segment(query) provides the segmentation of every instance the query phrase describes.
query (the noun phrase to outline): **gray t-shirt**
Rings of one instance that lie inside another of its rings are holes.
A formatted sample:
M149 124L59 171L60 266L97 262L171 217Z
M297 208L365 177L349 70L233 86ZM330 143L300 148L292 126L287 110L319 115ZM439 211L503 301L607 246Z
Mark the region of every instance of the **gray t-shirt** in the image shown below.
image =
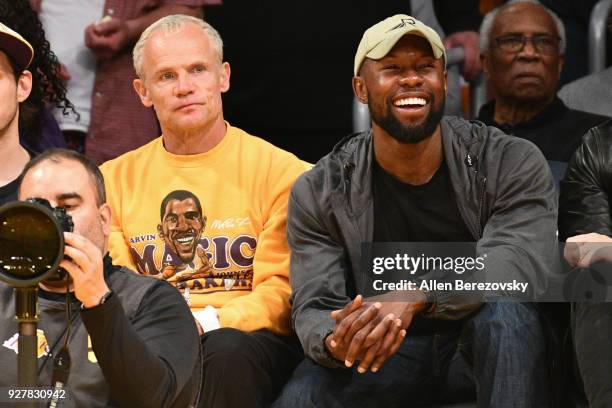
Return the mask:
M612 117L612 67L606 68L606 70L592 74L574 81L564 86L557 94L569 108Z
M86 133L89 128L92 97L96 71L96 60L90 49L85 46L84 39L85 28L103 17L104 0L58 0L48 1L42 0L39 17L52 50L57 56L60 62L67 68L70 78L67 84L67 97L73 104L76 110L80 115L79 121L72 111L67 115L63 115L62 109L57 109L54 113L61 130L78 130Z

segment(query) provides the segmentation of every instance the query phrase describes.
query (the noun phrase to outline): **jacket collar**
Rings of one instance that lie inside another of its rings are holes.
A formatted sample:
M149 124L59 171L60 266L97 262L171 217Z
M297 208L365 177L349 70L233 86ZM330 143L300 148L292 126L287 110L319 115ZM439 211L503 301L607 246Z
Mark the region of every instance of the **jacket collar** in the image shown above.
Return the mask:
M373 228L368 219L373 217L372 165L374 158L372 138L372 130L349 136L338 143L333 150L330 158L337 170L330 172L332 188L332 202L335 208L346 221L354 221L364 242L370 240ZM466 200L474 203L480 201L481 187L487 169L481 169L482 155L486 141L486 126L479 122L471 122L452 117L444 117L441 122L443 151L456 195L459 200ZM480 234L480 227L471 220L466 220L475 235ZM333 177L334 173L341 174L341 178Z

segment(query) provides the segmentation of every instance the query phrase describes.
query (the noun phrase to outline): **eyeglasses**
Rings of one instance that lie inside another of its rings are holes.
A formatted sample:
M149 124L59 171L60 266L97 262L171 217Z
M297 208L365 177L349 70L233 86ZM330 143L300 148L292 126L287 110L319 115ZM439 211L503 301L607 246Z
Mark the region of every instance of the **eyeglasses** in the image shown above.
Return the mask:
M516 53L522 51L528 39L532 43L533 47L540 53L549 55L559 52L559 47L561 39L559 37L547 34L536 34L532 36L527 36L520 34L510 34L495 38L494 41L497 48L506 53Z

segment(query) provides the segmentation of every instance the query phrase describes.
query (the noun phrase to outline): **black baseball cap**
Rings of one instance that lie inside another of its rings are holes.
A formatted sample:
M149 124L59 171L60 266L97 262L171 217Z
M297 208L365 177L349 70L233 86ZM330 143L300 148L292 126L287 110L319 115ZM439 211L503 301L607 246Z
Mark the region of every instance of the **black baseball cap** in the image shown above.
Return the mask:
M21 35L0 22L0 51L2 51L12 58L16 63L20 71L27 69L33 59L34 53L33 49L29 42L24 39Z

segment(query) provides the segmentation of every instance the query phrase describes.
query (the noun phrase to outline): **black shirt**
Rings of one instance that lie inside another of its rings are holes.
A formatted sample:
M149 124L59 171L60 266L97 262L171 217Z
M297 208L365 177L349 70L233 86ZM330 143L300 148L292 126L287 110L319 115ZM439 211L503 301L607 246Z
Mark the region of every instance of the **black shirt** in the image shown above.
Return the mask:
M534 143L542 152L547 160L552 161L569 162L574 152L581 142L582 136L591 128L608 119L607 117L568 108L559 98L555 97L551 103L541 112L532 118L525 122L512 125L508 124L500 124L494 121L495 102L491 101L483 106L479 113L478 119L488 125L497 127L506 133L526 139Z
M8 202L13 201L17 199L17 195L19 183L19 178L18 178L3 186L0 186L0 206Z
M20 182L19 176L18 178L3 186L0 186L0 206L9 202L17 200L18 196L18 190ZM38 153L26 146L22 145L23 148L27 151L30 156L30 159L34 158Z
M608 119L607 117L568 108L559 98L555 97L551 103L541 112L532 118L525 122L512 125L496 123L494 119L495 101L491 101L483 106L479 112L478 119L488 125L497 127L506 133L531 141L539 148L549 162L554 177L557 182L564 176L567 165L574 152L580 144L583 136L590 128L598 125Z
M447 166L443 161L431 180L426 184L415 186L401 182L388 173L374 160L373 182L374 192L374 242L471 242L475 240L460 214L455 199ZM447 321L427 319L418 314L413 320L409 328L410 334L454 331L460 330L463 321Z
M401 182L385 171L374 161L373 183L374 187L374 242L473 242L474 238L467 227L458 210L447 167L444 161L428 183L417 186L411 185Z

